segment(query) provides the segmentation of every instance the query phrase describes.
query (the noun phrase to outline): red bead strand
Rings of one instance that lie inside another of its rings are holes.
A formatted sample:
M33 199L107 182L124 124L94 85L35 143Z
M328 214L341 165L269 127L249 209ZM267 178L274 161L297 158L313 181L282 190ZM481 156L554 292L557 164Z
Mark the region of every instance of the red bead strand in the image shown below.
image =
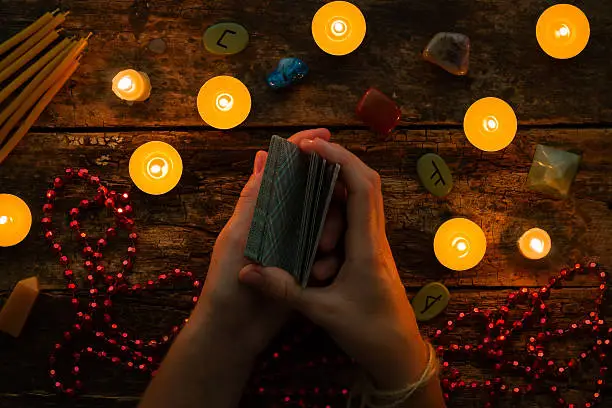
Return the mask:
M536 388L548 391L559 407L569 408L574 407L594 407L600 400L607 370L605 353L612 341L612 330L600 315L600 306L603 302L608 288L608 274L595 263L590 263L585 267L578 263L569 269L562 269L557 277L551 277L548 284L531 292L526 288L510 293L505 304L493 312L483 311L476 307L470 311L459 313L455 320L448 320L444 327L435 331L431 342L436 344L460 322L475 320L484 325L484 336L479 343L462 345L450 343L447 347L438 345L436 349L442 363L442 385L445 399L450 399L459 392L467 390L483 390L488 400L485 405L491 407L504 395L522 396L532 393ZM592 272L600 279L599 291L593 311L564 328L551 329L546 301L549 297L552 290L560 287L563 281L572 279L574 273L584 274ZM579 369L580 363L588 359L595 359L600 366L600 375L595 377L595 392L581 404L569 403L562 398L557 386L545 386L546 382L552 380L561 381L566 380L571 371ZM547 358L547 343L579 334L583 337L591 337L595 340L592 346L569 360L556 362ZM461 380L461 372L448 363L460 359L474 361L485 361L497 372L494 378L481 381L472 381L468 384ZM534 328L539 325L542 331L535 336L528 337L523 356L513 352L511 358L505 356L504 348L509 342L510 336L528 328ZM508 384L501 376L501 371L510 371L513 376L521 376L528 380L529 384L515 385ZM519 320L512 322L508 321L508 313L521 303L529 307Z
M67 288L72 291L72 303L76 308L75 322L54 347L49 358L50 367L49 374L56 390L72 396L82 387L80 362L83 356L89 356L139 371L153 373L158 368L159 360L155 352L160 346L169 345L187 321L186 319L172 329L170 333L157 339L144 340L136 337L120 327L112 318L112 298L116 293L135 294L140 292L140 284L129 284L128 277L135 261L137 233L133 231L134 220L128 216L133 212L128 192L117 194L101 184L99 177L90 175L88 169L66 169L65 176L54 179L52 188L46 192L47 203L42 207L45 216L42 220L44 235L52 250L58 255L59 263L63 266ZM82 199L78 208L73 208L68 212L69 226L82 245L83 267L86 273L83 282L78 283L73 270L79 265L62 252L62 245L57 239L58 234L53 226L51 214L60 191L68 184L81 180L97 188L97 193L93 200ZM88 234L82 230L81 220L82 212L107 207L115 215L115 225L107 228L104 236L90 242ZM127 258L122 262L121 270L115 273L110 271L102 264L103 258L102 253L108 242L117 236L119 230L128 230ZM192 298L197 299L201 290L201 281L195 278L191 272L174 269L172 274L162 274L148 285L148 289L154 289L171 281L189 281L193 290ZM57 364L59 357L72 357L70 373L73 379L60 378L60 370ZM87 302L82 296L87 293ZM124 207L117 207L119 202Z
M469 311L459 313L454 320L447 320L442 328L436 330L431 340L441 360L442 384L445 399L450 399L460 391L482 392L487 396L483 406L492 407L502 395L521 397L539 390L546 390L561 408L592 408L600 401L607 370L607 351L612 341L612 330L599 313L608 287L608 274L593 262L585 266L578 264L561 270L558 276L551 277L548 284L536 290L522 288L508 295L506 303L495 311L488 311L475 307ZM113 297L119 293L133 295L181 280L190 282L193 289L192 302L197 302L203 283L190 272L175 269L143 284L129 282L137 251L137 234L134 230L133 208L128 192L119 194L103 185L98 177L90 175L88 169L67 169L64 176L54 178L51 189L46 191L42 222L46 240L64 268L67 288L72 291L72 303L75 307L75 321L54 347L49 358L49 375L55 389L67 395L75 395L82 387L82 361L84 357L96 358L130 370L155 374L164 351L180 331L188 319L173 327L168 334L149 340L139 338L120 326L112 317ZM600 280L599 292L593 311L564 328L552 329L546 302L552 291L574 275L594 272ZM69 210L69 226L82 246L83 268L86 273L82 283L77 281L74 271L77 265L65 254L53 224L54 205L61 191L66 185L81 180L95 187L95 198L81 200L79 206ZM295 403L305 407L303 398L346 397L348 389L268 389L257 380L273 381L289 372L278 370L270 375L254 374L254 385L245 392L278 398L280 406ZM595 379L595 391L581 404L567 403L556 385L548 386L549 380L563 381L588 358L600 363L599 375ZM554 362L547 357L546 343L578 334L593 337L594 343L591 347L565 362ZM115 216L115 225L107 227L103 237L93 239L82 229L81 220L83 212L106 208ZM462 381L462 373L450 363L458 359L477 359L489 363L497 373L492 379ZM440 345L442 338L458 326L470 320L483 324L483 337L476 343ZM103 263L103 250L122 230L127 231L129 243L119 271L110 271ZM511 336L539 325L543 328L539 334L527 338L524 354L505 355L505 350ZM349 358L339 357L333 362L326 358L312 359L305 363L291 365L291 373L316 366L353 364ZM276 363L290 352L294 344L286 344L279 350L272 353L262 367ZM501 376L502 371L525 377L529 384L509 385ZM70 357L70 380L61 377L58 359ZM508 314L520 304L529 306L519 319L511 322ZM302 340L297 335L292 343L298 343Z

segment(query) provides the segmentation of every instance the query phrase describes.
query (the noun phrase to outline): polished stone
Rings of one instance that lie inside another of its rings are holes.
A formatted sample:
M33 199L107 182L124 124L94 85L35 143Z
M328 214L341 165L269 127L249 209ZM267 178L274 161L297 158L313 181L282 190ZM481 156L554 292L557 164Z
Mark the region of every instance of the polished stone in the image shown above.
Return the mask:
M360 100L357 106L356 113L358 117L374 131L382 135L386 135L390 133L400 121L401 115L401 110L393 100L375 88L370 88L365 93Z
M241 52L247 45L249 41L249 35L246 29L237 23L225 22L210 26L204 33L203 40L205 48L211 53L221 55L231 55Z
M156 54L161 54L165 52L167 47L166 43L163 39L159 38L155 39L154 39L149 42L148 47L150 51Z
M527 181L527 186L533 190L549 194L556 197L563 198L567 197L571 186L576 176L581 158L581 156L573 153L543 145L538 144L529 173Z
M419 158L417 162L417 173L420 180L424 187L433 195L439 197L443 197L450 193L453 187L453 181L451 172L444 160L438 155L431 153L427 153Z
M462 76L467 74L469 67L470 41L466 35L458 33L440 32L432 38L423 52L423 58L427 61L439 66L450 73L455 75Z
M450 291L441 283L437 282L433 282L422 287L412 300L412 304L417 321L427 321L432 319L444 311L450 300Z
M267 83L271 88L276 89L285 88L302 80L308 73L308 67L301 59L291 57L293 58L285 58L281 59L276 69L267 76Z

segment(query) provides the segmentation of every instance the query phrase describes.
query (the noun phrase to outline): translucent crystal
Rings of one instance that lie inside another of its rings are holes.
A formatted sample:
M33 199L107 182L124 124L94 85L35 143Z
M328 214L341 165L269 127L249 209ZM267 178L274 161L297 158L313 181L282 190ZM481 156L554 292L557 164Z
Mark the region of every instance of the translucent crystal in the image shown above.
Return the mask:
M432 38L423 52L423 58L427 61L439 66L452 74L461 76L467 74L469 66L470 42L469 38L465 34L445 32L439 32Z
M538 144L533 160L528 177L527 184L529 188L538 191L562 198L567 197L569 191L577 172L581 158L579 155L569 152Z
M301 60L297 58L282 58L280 61L275 71L268 75L267 82L271 88L276 89L284 88L297 82L303 79L308 72L308 66Z

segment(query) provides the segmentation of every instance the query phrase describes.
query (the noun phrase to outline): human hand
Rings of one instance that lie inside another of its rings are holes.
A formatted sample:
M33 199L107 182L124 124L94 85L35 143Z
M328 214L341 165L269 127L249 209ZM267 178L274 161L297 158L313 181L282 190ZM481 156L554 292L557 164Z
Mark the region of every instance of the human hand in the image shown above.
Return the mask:
M320 139L307 139L298 143L304 151L317 153L329 161L341 165L341 185L346 186L346 197L347 227L345 239L345 259L336 278L329 286L316 288L302 288L289 273L277 268L266 268L256 265L249 265L240 272L240 281L292 306L328 331L338 344L366 370L380 389L396 389L418 380L427 365L428 349L420 335L412 308L405 294L386 236L383 202L379 175L347 150L340 146ZM335 271L325 267L318 270L320 275L333 276Z
M252 262L243 256L248 235L268 153L259 150L256 155L253 172L242 191L232 216L217 238L213 251L209 269L200 299L191 320L198 319L203 320L202 324L211 325L211 329L222 342L226 339L228 344L234 344L239 354L251 359L261 351L278 331L289 315L289 308L283 302L263 296L257 291L240 284L238 278L239 272ZM329 141L330 133L325 129L315 129L297 133L287 140L297 144L304 140L319 138Z

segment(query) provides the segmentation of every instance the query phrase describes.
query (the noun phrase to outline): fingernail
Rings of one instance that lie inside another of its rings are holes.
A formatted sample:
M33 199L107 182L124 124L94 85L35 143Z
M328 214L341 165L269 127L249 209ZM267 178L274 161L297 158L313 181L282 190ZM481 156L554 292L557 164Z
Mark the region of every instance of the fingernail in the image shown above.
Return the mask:
M261 152L257 152L254 162L254 172L255 174L259 174L263 171L265 164L264 156Z
M261 273L261 267L258 265L253 265L241 275L241 281L246 284L250 286L260 286L264 279Z
M300 142L301 146L309 146L314 144L314 140L316 139L304 139Z

